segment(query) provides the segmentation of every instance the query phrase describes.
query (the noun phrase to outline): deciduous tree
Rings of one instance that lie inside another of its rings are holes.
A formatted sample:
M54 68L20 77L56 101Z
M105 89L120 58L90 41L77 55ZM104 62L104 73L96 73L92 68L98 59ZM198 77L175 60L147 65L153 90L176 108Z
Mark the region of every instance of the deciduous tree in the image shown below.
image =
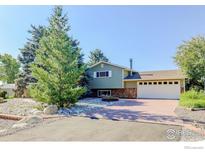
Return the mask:
M188 77L190 81L189 82L189 86L195 88L199 90L203 88L203 84L205 77L205 38L202 36L197 36L199 37L195 37L188 41L186 41L178 47L176 55L174 58L174 59L176 63Z
M1 54L0 57L0 80L2 80L8 83L14 83L15 79L16 79L17 75L19 72L20 65L18 61L10 55L8 54Z

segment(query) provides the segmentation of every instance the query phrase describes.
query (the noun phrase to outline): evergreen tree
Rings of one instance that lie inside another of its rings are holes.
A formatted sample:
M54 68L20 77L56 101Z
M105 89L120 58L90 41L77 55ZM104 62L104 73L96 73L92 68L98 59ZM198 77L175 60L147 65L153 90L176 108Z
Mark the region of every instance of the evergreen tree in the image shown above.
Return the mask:
M58 6L55 7L52 15L49 20L48 34L42 38L40 42L40 46L36 53L36 57L34 62L32 65L32 75L37 79L37 83L31 87L31 91L32 95L39 100L53 104L57 104L59 107L63 107L65 104L68 105L75 103L80 96L85 92L85 88L80 87L79 84L81 77L85 70L84 64L82 62L82 57L81 50L78 46L78 42L69 37L67 33L70 29L70 27L68 24L68 19L67 15L63 13L62 7Z
M102 61L109 62L109 60L100 49L95 49L95 50L90 52L89 61L88 63L90 66L93 65L98 62Z
M21 54L18 57L19 61L20 61L22 66L22 70L19 75L18 79L16 81L17 88L16 92L16 96L18 97L22 97L27 86L31 83L35 83L36 81L36 79L31 75L31 71L30 66L33 62L35 58L36 52L36 51L39 47L39 44L40 40L46 32L45 28L42 26L38 26L38 27L31 25L31 30L28 31L28 32L31 36L31 38L27 39L27 41L23 48L20 49Z

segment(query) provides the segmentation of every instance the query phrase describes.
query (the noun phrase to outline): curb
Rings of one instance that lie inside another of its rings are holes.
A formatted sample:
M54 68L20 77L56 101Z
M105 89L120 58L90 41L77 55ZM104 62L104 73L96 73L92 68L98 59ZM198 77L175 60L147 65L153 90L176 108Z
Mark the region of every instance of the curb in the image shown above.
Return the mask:
M25 116L12 115L8 114L0 114L0 119L10 120L14 120L17 121L23 119Z
M11 115L12 114L0 114L0 119L11 120L18 121L28 116ZM61 116L57 115L50 115L46 116L42 116L43 119L50 119L55 118L66 117L61 115L59 115Z

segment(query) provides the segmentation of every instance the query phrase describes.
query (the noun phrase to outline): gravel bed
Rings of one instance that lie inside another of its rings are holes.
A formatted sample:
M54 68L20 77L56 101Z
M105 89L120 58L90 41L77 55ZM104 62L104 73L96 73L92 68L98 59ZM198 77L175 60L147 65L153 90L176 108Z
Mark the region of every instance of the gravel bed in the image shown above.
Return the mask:
M179 117L183 119L187 119L195 121L199 121L205 124L205 110L193 111L186 109L182 107L177 107L175 110L175 112Z
M175 110L175 112L179 118L183 120L185 124L186 123L190 123L196 126L197 127L201 127L199 128L205 129L205 110L193 111L187 109L182 107L177 107Z
M16 121L10 120L8 120L0 119L0 130L6 129L12 126Z
M91 116L91 115L96 113L103 109L103 108L107 106L111 106L124 103L125 105L125 101L123 100L107 102L101 100L103 99L99 98L85 98L80 100L72 107L68 109L66 108L60 109L58 113L61 114L68 116L70 115L71 116L76 115L83 116Z
M23 116L30 115L31 111L36 107L42 103L38 102L37 102L31 99L25 98L13 98L15 99L11 99L7 100L7 102L0 104L0 114L8 114L19 115Z
M205 136L202 135L198 133L188 129L184 128L182 128L181 139L180 141L187 142L203 141L205 140Z

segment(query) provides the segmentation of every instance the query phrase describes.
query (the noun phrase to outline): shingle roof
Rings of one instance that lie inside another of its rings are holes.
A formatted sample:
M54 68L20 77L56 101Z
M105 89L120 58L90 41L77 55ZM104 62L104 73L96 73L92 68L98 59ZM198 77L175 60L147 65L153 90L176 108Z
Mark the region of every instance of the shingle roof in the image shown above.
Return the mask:
M131 77L126 77L125 80L129 80L129 79L133 80L137 79L135 80L151 80L166 79L182 79L186 78L184 74L183 74L181 70L162 70L160 71L150 71L140 72L136 74L132 74L134 75Z

